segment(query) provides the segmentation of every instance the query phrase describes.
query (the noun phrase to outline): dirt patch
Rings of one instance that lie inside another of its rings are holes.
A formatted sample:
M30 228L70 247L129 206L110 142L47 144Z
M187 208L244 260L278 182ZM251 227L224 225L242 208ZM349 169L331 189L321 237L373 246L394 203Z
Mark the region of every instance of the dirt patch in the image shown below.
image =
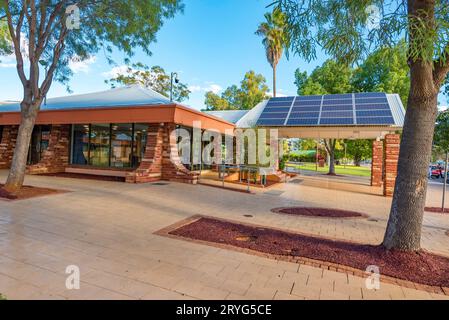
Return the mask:
M281 214L293 215L297 215L311 217L334 218L342 218L367 217L367 215L357 212L344 210L325 208L303 207L284 207L280 208L275 208L270 211Z
M299 234L258 226L233 222L200 216L197 220L181 226L174 230L168 231L169 235L244 249L249 251L263 253L278 256L302 257L336 264L357 269L364 272L368 266L375 265L379 267L381 275L425 285L439 287L449 287L449 258L422 251L418 252L388 251L381 246L367 245L327 239Z
M0 199L15 200L21 200L38 197L42 196L59 194L69 192L65 190L59 190L55 189L45 188L29 186L23 186L17 193L13 194L8 192L3 189L3 184L0 184Z
M106 176L98 175L83 174L75 173L70 173L65 172L61 173L50 173L40 174L38 175L47 176L60 177L67 178L84 179L89 180L110 181L123 182L127 181L125 177Z
M449 214L449 208L445 208L443 212L441 207L425 207L425 209L424 210L428 212L444 214Z

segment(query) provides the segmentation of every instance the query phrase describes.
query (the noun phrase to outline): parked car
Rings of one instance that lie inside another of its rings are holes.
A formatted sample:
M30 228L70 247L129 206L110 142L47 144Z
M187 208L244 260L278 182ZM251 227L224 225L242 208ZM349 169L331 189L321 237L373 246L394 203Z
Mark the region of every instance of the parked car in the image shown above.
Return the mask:
M445 173L444 169L440 166L431 166L430 168L431 176L429 176L433 179L444 178Z

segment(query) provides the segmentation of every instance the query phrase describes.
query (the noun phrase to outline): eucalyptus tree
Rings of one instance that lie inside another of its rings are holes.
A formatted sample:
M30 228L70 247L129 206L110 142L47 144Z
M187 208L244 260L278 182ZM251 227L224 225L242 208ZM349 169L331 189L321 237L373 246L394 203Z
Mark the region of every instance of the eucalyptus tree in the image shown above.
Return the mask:
M427 170L431 158L432 142L437 111L438 94L449 71L449 2L441 0L350 0L346 1L334 0L277 0L274 4L283 11L287 18L290 41L292 51L309 60L316 58L317 48L321 47L326 53L340 60L352 63L360 60L369 53L378 48L396 45L405 37L407 49L406 59L410 69L410 90L401 143L398 167L398 174L387 227L382 245L389 249L415 251L420 249L422 224L427 188Z
M157 32L163 24L164 19L172 18L178 11L182 11L183 5L180 0L105 0L101 1L89 0L70 1L66 0L55 1L51 0L2 0L0 4L0 24L7 24L11 48L15 54L17 74L23 87L23 98L20 104L21 112L21 121L11 167L4 189L13 193L20 189L24 180L27 153L33 128L43 100L55 80L67 84L72 74L68 64L72 61L82 61L91 57L100 50L104 51L110 61L114 47L129 56L133 55L138 47L146 54L151 54L150 45L155 41Z
M284 14L276 7L271 13L267 13L264 15L265 21L260 24L256 33L258 35L263 37L262 42L265 48L267 59L273 70L273 96L276 97L276 69L285 48L288 48L288 39L286 27L286 20Z

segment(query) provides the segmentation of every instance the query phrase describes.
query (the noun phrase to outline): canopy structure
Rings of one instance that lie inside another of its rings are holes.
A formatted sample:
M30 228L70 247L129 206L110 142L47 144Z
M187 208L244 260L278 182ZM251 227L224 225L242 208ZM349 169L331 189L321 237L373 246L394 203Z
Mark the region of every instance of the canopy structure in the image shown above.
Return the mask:
M279 97L270 99L262 102L245 114L235 122L237 128L249 128L253 127L268 128L276 128L280 138L315 138L319 139L326 138L349 139L375 139L401 130L404 122L405 110L398 94L372 93L351 93L349 94ZM222 111L214 115L225 118L238 116L237 111Z

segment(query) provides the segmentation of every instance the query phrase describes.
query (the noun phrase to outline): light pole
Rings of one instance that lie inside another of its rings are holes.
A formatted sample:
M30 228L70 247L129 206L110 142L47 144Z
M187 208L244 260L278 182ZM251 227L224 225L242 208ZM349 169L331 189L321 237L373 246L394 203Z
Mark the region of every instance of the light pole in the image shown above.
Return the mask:
M178 74L175 72L171 72L170 81L171 81L170 90L170 100L172 103L173 99L173 82L174 80L176 84L179 83Z

